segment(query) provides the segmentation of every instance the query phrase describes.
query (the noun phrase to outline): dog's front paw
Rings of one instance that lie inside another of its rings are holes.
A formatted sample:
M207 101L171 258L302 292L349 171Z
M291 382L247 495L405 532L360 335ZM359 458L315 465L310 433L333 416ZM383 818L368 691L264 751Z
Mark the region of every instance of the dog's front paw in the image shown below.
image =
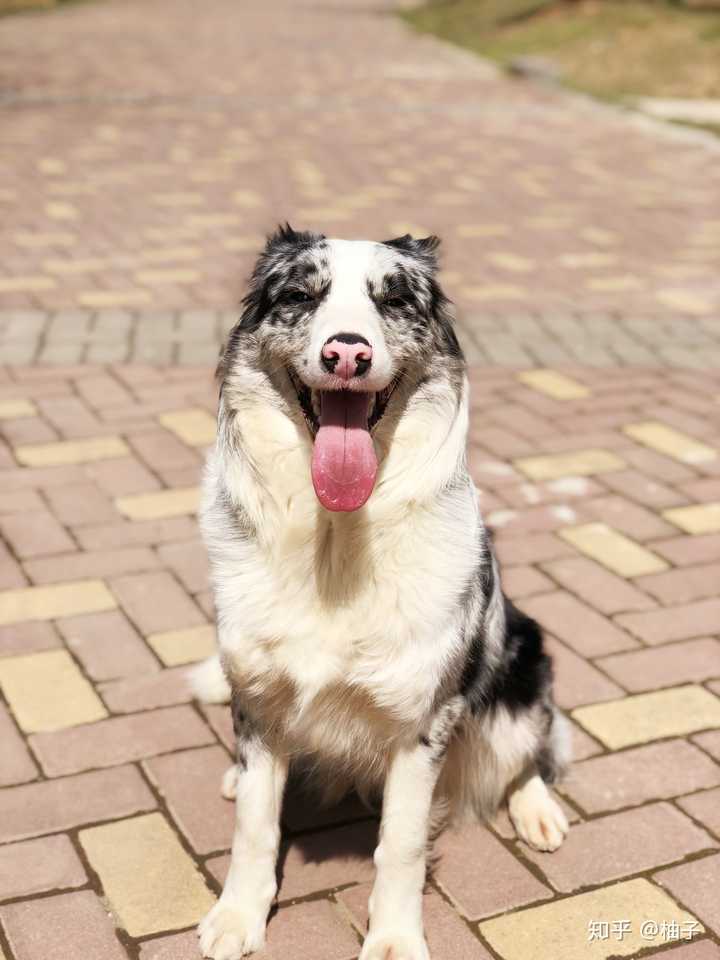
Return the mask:
M202 956L214 960L239 960L244 956L260 949L265 945L266 914L244 908L229 906L220 899L200 923L198 929Z
M527 793L519 792L510 798L509 807L509 814L518 836L536 850L550 852L559 848L568 832L568 823L565 815L559 804L547 791L534 791Z
M418 935L400 932L394 933L387 933L369 934L365 941L359 960L430 960L430 956L426 942L422 934Z

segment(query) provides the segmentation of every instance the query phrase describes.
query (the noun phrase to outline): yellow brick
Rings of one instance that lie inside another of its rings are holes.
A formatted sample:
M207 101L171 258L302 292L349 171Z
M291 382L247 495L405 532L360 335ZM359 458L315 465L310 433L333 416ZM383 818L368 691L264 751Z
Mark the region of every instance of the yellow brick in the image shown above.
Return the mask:
M28 233L21 232L12 235L11 239L17 244L22 247L29 248L37 248L49 246L72 246L77 242L76 237L72 233L60 232Z
M568 476L585 476L625 469L625 463L614 453L600 449L588 449L553 455L544 455L514 460L514 465L532 480L550 480Z
M45 213L49 218L57 220L77 220L79 215L76 207L71 204L60 202L50 202L45 205Z
M655 294L655 298L664 305L685 313L701 316L707 315L713 312L715 308L711 302L688 291L679 289L675 290L661 290Z
M146 639L166 666L174 666L193 662L204 659L216 653L217 649L215 628L212 624L188 629L169 631L151 635Z
M590 395L590 390L574 379L551 369L537 369L523 372L517 375L517 379L538 392L559 400L584 398Z
M32 276L0 277L0 292L26 292L37 291L54 288L57 284L53 278L41 275L35 275Z
M146 815L80 831L79 837L90 863L99 876L106 896L122 927L133 937L182 928L195 924L214 903L214 898L194 864L160 813Z
M323 221L331 222L338 221L345 221L350 219L351 215L350 211L346 209L338 207L326 206L328 207L306 208L302 208L298 210L297 215L299 219L312 223L319 223Z
M47 620L61 617L102 611L115 608L117 604L103 582L99 580L85 580L42 586L22 588L0 592L0 625L36 620Z
M37 167L39 172L47 174L60 174L66 172L67 168L65 163L59 159L51 158L41 158L37 163Z
M139 271L135 276L138 282L152 286L156 285L192 283L200 279L200 274L197 270L183 269L166 269L162 270L153 270Z
M106 308L129 306L144 305L152 302L152 296L146 291L134 289L126 291L117 291L113 290L103 291L89 291L78 294L78 301L80 305L89 307Z
M527 292L515 286L502 284L487 284L482 286L475 286L463 287L461 291L462 295L476 302L485 302L501 300L524 300L528 298Z
M704 463L717 459L718 454L715 449L659 421L647 421L638 423L625 425L622 429L625 434L642 444L686 464Z
M33 403L27 400L21 399L16 400L0 402L0 420L13 419L25 417L31 417L37 415L37 410Z
M580 526L565 528L558 531L561 538L570 543L583 553L623 577L634 577L658 572L668 569L668 564L658 556L621 533L602 523L592 523Z
M188 487L165 490L144 494L122 497L114 500L118 510L125 516L133 520L157 519L187 514L192 514L197 511L200 500L200 487Z
M686 532L693 535L709 533L720 532L720 502L715 502L691 506L674 508L663 511L663 516L668 520Z
M63 275L71 275L92 272L98 272L114 265L112 261L95 258L87 258L89 259L69 260L47 260L43 262L43 268L52 273Z
M28 733L55 730L79 724L92 722L106 717L107 713L92 687L82 675L67 650L51 650L26 656L9 657L0 659L0 684L21 728Z
M501 269L508 270L512 272L530 272L536 268L536 264L534 260L511 253L507 252L495 252L487 255L488 261Z
M195 446L205 446L215 443L217 427L216 418L201 408L189 408L163 414L158 417L160 423L175 434L187 444Z
M128 456L130 452L124 441L118 436L109 436L88 439L19 446L14 451L19 462L25 466L40 467L93 462L99 460Z
M565 254L558 256L558 262L563 266L571 269L599 267L611 265L617 261L616 255L612 254L596 252L589 253Z
M432 231L417 223L402 221L396 221L388 225L388 229L392 236L403 236L407 234L417 238L423 238L432 234Z
M498 917L480 924L482 934L503 960L605 960L610 957L632 957L653 945L660 947L674 936L665 934L661 940L659 931L674 930L673 921L679 926L674 939L682 938L685 924L696 924L689 928L699 933L703 928L693 916L681 909L666 893L646 879L638 878ZM630 931L620 939L612 935L606 940L589 938L589 921L609 924L610 930L614 922L625 920L630 922ZM658 936L654 943L642 938L642 924L647 921L657 923Z
M667 737L683 736L703 729L720 727L720 699L702 687L695 685L687 685L628 697L622 700L612 701L577 708L571 715L592 734L612 750Z
M256 208L263 205L263 200L259 194L250 190L238 190L233 193L231 199L237 205L246 208Z
M235 252L258 252L264 245L265 241L263 237L259 236L250 236L248 237L231 237L224 240L223 245L225 249Z

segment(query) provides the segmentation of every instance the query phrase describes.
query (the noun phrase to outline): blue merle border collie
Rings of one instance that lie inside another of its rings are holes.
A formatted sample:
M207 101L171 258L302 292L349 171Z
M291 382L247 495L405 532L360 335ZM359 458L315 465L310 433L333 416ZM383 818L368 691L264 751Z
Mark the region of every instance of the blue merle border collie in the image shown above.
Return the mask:
M214 960L233 960L263 947L267 916L274 897L283 792L290 765L309 770L330 796L355 787L362 796L383 798L369 926L360 960L428 960L421 909L428 843L437 816L492 815L507 794L510 817L519 836L537 850L557 849L567 831L566 817L548 789L566 763L566 736L551 696L551 667L538 626L504 597L497 565L466 464L468 384L449 306L437 279L436 239L403 237L385 242L343 241L285 227L270 238L255 267L241 317L230 335L219 366L220 394L217 444L207 463L201 521L210 556L217 611L219 655L195 669L194 688L204 700L231 703L238 759L224 777L223 792L238 801L231 865L222 896L199 926L201 954Z

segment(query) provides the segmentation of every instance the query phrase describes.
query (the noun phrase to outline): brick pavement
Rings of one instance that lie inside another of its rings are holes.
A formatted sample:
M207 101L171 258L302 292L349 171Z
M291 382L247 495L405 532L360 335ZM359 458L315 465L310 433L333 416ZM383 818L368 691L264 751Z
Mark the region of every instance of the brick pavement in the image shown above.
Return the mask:
M553 855L535 853L516 840L505 812L492 827L472 825L443 834L427 892L428 935L435 959L568 960L661 952L673 960L720 958L720 917L717 906L720 836L720 436L718 372L569 365L553 368L472 367L473 409L469 455L487 519L495 530L507 592L545 625L557 668L557 701L573 722L576 761L560 792L573 827L564 847ZM88 365L7 366L0 377L0 664L2 760L0 771L0 949L8 960L116 959L179 960L197 957L194 924L218 892L227 866L233 809L219 794L219 780L232 755L227 709L192 704L184 680L185 665L207 655L214 643L213 610L194 514L204 446L212 436L215 397L208 366ZM355 800L322 813L295 788L286 808L279 909L270 924L267 957L348 960L357 956L364 923L376 820ZM630 922L626 938L588 941L589 920Z
M227 711L190 702L184 679L187 664L206 656L214 641L212 602L194 516L203 451L213 434L215 395L209 373L261 235L279 218L350 237L436 231L445 238L444 281L458 305L460 333L472 366L473 400L469 458L503 562L506 591L545 625L556 664L558 703L572 719L576 761L560 795L574 828L561 852L537 855L516 841L505 812L489 827L471 825L443 835L426 896L427 929L434 960L569 960L662 954L672 960L720 960L720 600L720 198L717 148L705 139L664 128L557 91L515 84L462 52L410 33L389 14L393 5L352 0L266 5L218 0L201 11L188 0L139 5L110 0L4 20L0 41L1 150L8 170L0 187L0 359L0 817L0 960L184 960L198 956L193 924L218 892L227 863L232 811L217 789L233 748ZM295 787L286 806L281 887L265 956L279 960L349 960L357 956L365 921L376 821L352 798L324 813ZM629 922L625 937L618 926L589 944L588 921Z

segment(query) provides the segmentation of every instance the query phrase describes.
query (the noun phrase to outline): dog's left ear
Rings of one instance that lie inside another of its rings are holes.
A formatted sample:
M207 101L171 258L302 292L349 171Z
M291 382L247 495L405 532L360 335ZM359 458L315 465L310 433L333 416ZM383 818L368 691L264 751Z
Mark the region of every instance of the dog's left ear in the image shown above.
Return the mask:
M383 241L384 244L420 260L429 268L434 271L438 269L438 261L437 252L441 243L440 238L434 235L423 238L414 238L409 233L400 237L389 240Z

